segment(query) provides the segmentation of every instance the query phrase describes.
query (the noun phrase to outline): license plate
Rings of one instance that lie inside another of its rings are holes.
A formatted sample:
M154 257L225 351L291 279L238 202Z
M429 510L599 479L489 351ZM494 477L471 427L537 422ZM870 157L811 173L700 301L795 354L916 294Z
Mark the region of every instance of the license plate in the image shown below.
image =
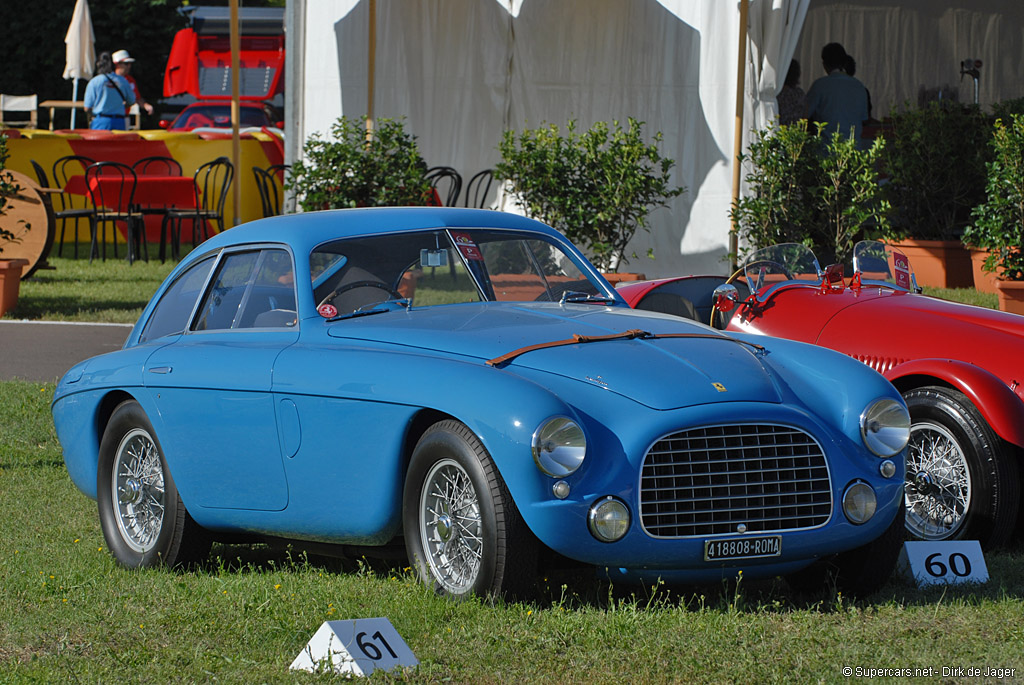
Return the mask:
M773 536L752 537L706 540L704 556L705 561L712 561L777 556L781 555L781 536L775 535Z

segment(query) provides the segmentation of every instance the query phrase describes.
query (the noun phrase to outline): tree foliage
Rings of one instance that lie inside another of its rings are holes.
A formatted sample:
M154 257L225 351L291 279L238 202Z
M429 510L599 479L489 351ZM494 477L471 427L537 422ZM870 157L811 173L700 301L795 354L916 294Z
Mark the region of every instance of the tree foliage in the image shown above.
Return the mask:
M607 271L627 262L626 248L638 228L648 230L647 215L686 190L670 185L670 173L675 161L661 157L658 148L663 136L658 132L649 143L642 139L642 123L630 118L624 130L616 120L610 125L601 121L582 134L576 133L576 121L569 121L564 136L557 125L519 132L505 131L499 149L503 160L495 167L495 176L509 182L518 202L528 215L549 224L585 250L597 268Z
M804 120L793 124L774 127L758 132L747 154L740 155L740 163L747 166L748 194L733 205L730 214L737 227L741 242L741 256L747 252L780 243L795 242L809 246L822 262L849 260L855 240L866 232L884 233L887 229L888 204L883 198L879 184L878 163L886 142L877 138L869 149L861 149L854 139L836 133L828 140L819 137L822 124L812 130Z
M426 165L418 150L414 136L405 132L403 121L383 117L375 121L372 136L367 139L366 118L355 119L343 116L332 125L330 138L326 139L318 133L313 134L304 144L304 160L296 162L289 173L288 187L295 189L302 208L307 211L334 208L417 205L426 204L431 192L431 185L425 177Z

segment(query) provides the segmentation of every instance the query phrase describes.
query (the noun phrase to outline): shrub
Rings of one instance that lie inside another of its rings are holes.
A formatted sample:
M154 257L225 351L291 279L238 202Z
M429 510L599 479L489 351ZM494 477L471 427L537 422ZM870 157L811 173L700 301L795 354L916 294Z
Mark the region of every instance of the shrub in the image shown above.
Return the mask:
M895 112L891 115L892 127L886 134L887 144L884 165L890 179L887 188L887 195L893 209L891 239L904 237L935 240L950 240L959 238L969 221L972 208L981 202L984 196L989 120L977 106L932 102L926 107Z
M757 132L748 153L740 156L739 162L748 166L748 193L734 204L730 212L742 243L738 258L751 251L779 243L793 242L805 244L813 250L820 260L845 261L850 255L855 239L867 231L887 231L888 203L882 198L878 179L877 164L885 143L878 138L869 149L860 149L854 139L836 133L827 141L818 137L823 126L809 127L805 120L789 125L782 125Z
M659 131L650 143L642 140L642 123L630 118L626 130L616 120L610 125L601 121L582 134L576 133L576 121L568 121L565 136L556 125L520 132L506 131L499 147L502 159L495 169L495 177L508 182L518 204L528 215L552 226L586 251L597 268L603 271L616 270L627 261L626 247L639 227L648 230L647 216L654 209L667 206L669 200L684 192L684 187L671 187L669 180L674 161L661 157L657 147L663 138Z
M5 215L5 209L9 197L13 196L21 188L16 183L11 173L6 170L6 162L9 156L6 136L0 135L0 216ZM3 245L10 242L15 243L20 241L19 237L14 233L0 226L0 253L3 253ZM30 227L26 222L25 229L30 231Z
M972 223L964 233L964 242L991 252L984 265L986 271L999 273L1000 277L1009 280L1024 280L1024 254L1021 247L1024 236L1024 114L1012 114L1007 121L1000 119L995 122L990 146L994 157L987 166L986 199L972 211Z
M425 177L426 165L417 148L415 137L405 132L402 121L388 118L376 119L371 136L367 135L366 118L354 119L343 116L331 126L331 139L325 139L319 134L313 134L304 144L304 159L294 164L289 173L286 186L295 190L301 206L306 211L323 209L380 206L424 205L431 195L431 185Z

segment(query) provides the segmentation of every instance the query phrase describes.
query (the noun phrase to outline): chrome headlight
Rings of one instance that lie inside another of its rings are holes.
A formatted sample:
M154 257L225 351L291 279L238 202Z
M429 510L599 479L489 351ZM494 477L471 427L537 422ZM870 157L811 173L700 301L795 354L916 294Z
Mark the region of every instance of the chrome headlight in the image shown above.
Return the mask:
M560 416L548 419L538 427L533 436L532 451L535 462L540 470L547 475L556 478L562 478L575 472L582 464L586 455L586 439L581 427L569 418Z
M883 398L872 402L862 413L860 419L860 431L864 443L869 450L880 457L890 457L902 451L908 445L910 434L910 416L904 404L892 398Z
M843 494L842 502L843 510L848 520L856 525L860 525L870 520L877 510L877 499L874 491L868 484L859 481L851 484Z
M606 496L591 506L588 515L588 526L593 536L603 542L614 542L622 538L629 529L630 519L629 511L622 502L611 496Z

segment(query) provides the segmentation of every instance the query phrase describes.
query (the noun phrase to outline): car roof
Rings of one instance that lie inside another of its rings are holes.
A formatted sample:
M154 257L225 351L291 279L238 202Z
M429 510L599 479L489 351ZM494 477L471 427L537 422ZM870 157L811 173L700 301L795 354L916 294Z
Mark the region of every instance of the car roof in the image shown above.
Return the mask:
M316 246L327 241L349 237L366 236L435 228L495 228L534 231L565 240L560 233L540 222L518 215L492 210L445 207L376 207L368 208L329 210L276 216L258 220L232 228L208 239L196 253L247 243L287 243L300 253L308 253Z

